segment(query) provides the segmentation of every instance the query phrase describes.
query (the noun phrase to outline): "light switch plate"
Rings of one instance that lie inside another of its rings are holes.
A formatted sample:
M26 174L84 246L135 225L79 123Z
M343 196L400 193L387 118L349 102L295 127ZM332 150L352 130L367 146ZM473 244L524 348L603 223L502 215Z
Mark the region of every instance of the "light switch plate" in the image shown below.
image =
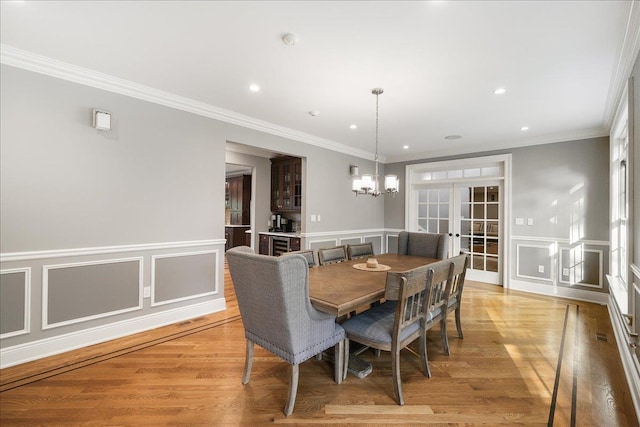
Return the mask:
M144 298L150 298L151 292L151 288L149 287L144 287L143 290L143 294Z
M515 225L520 225L520 226L524 225L524 218L516 218L515 221Z
M528 218L527 220L527 224L528 226L532 226L533 224L533 218Z
M316 216L315 214L311 214L310 219L311 222L316 222Z

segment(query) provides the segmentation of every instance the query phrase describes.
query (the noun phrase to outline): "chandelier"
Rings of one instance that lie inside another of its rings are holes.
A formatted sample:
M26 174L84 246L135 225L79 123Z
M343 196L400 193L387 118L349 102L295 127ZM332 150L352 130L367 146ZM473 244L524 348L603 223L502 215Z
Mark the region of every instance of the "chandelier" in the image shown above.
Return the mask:
M364 174L360 177L355 173L352 186L352 190L356 195L361 194L370 195L374 197L377 197L385 192L390 193L393 197L399 190L399 183L397 175L386 175L384 179L384 187L381 192L378 170L379 166L378 151L378 124L379 120L378 115L378 96L383 93L383 88L373 88L372 92L376 97L376 117L375 140L375 156L374 160L375 166L375 175ZM357 170L357 166L352 166L351 171Z

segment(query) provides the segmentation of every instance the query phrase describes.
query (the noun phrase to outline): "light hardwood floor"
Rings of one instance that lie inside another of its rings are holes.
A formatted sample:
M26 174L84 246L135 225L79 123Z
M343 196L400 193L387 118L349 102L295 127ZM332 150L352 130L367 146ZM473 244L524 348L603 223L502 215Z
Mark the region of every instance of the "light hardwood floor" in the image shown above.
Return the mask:
M311 425L470 425L638 426L605 306L506 291L498 287L468 281L462 299L464 340L457 339L453 319L449 320L451 356L443 356L437 328L429 332L428 347L432 378L423 377L418 356L403 350L401 366L405 406L395 405L389 354L384 352L379 358L367 352L362 356L374 365L373 372L363 380L350 375L340 386L332 382L332 368L325 362L312 359L301 365L297 400L292 417L283 416L290 366L257 346L251 380L246 386L241 385L245 347L243 329L229 277L225 271L227 311L0 371L0 426L21 425L75 426L84 425L127 426L196 425L236 425L251 426L271 424Z

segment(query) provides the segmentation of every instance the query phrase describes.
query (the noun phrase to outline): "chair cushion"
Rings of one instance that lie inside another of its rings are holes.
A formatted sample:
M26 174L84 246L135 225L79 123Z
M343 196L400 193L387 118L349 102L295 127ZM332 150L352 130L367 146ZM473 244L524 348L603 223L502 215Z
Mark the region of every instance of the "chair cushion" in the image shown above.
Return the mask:
M390 344L392 339L396 305L395 301L389 301L376 306L345 321L341 324L346 333L348 338L356 341L360 338L373 342ZM420 329L420 322L416 321L402 331L400 339L403 340Z

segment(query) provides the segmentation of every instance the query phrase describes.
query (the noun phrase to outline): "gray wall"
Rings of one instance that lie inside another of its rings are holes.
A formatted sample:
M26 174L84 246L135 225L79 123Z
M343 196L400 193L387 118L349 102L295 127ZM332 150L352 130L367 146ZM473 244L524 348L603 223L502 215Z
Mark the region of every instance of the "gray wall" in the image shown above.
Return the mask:
M123 323L148 328L177 321L174 316L193 317L223 308L224 193L226 141L306 158L303 231L320 233L358 229L382 229L384 220L384 202L353 196L348 164L358 163L362 170L373 170L373 163L318 147L41 74L3 65L0 71L0 217L1 271L29 270L30 301L22 300L25 307L13 311L11 326L0 343L5 364L7 354L26 342L47 350L36 358L68 349L61 343L69 336L90 336L91 343L112 338L92 332L116 330ZM106 287L115 289L120 284L95 276L74 273L99 270L85 265L104 265L107 270L134 258L141 267L139 280L129 277L122 292L135 296L107 308L98 297L92 298L90 313L80 308L85 302L76 291L62 297L58 290L81 289L84 295L99 295ZM258 166L257 232L265 229L269 210L270 162L231 154L229 161ZM111 111L113 128L110 132L95 130L90 124L93 107ZM56 318L67 306L71 315L54 327L42 327L50 313ZM13 295L13 274L1 274L0 288ZM30 331L22 331L25 311L29 317ZM142 298L145 287L159 299ZM309 214L321 215L322 221L309 223ZM61 280L53 273L68 272L69 281ZM48 314L47 298L57 301ZM156 277L151 275L157 260ZM137 330L124 328L126 334Z
M608 137L572 141L450 157L386 164L387 173L397 173L401 183L405 182L405 165L500 154L512 153L512 174L511 217L534 218L533 226L518 226L511 224L511 235L532 238L529 242L514 242L510 247L512 251L512 280L519 270L528 271L542 262L538 259L528 259L527 255L540 239L551 241L555 239L563 241L575 237L570 231L573 222L580 220L583 232L579 239L592 241L609 242L608 204L609 196L609 152ZM405 229L405 200L403 191L400 197L385 199L385 228ZM608 245L597 244L583 246L589 251L602 251L603 266L600 276L608 270ZM562 268L567 267L561 263L554 277L544 277L545 281L562 282ZM523 246L520 260L516 255L517 243L530 246ZM606 282L600 277L603 289L588 288L592 290L607 292ZM594 266L589 265L588 269L592 277ZM549 269L545 268L545 276L550 274ZM560 282L559 286L569 286Z

